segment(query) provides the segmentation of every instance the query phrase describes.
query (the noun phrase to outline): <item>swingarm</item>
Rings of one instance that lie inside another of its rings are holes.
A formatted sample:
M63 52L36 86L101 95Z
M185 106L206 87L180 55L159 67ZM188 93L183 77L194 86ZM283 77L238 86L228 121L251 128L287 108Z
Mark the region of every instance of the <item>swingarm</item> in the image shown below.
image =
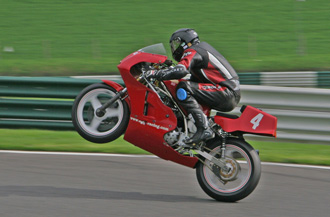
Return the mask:
M226 165L226 161L220 158L220 159L217 158L204 151L198 150L193 150L196 152L200 155L204 157L206 159L213 163L219 167L225 172L228 173L230 172L230 168Z

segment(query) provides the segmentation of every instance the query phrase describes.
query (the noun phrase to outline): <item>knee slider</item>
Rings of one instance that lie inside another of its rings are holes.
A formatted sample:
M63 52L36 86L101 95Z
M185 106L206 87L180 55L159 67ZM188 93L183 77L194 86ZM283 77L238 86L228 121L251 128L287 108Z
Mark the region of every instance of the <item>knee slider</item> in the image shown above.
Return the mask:
M180 101L183 101L187 99L188 98L188 94L186 90L182 88L178 88L180 89L177 89L176 93L177 97Z

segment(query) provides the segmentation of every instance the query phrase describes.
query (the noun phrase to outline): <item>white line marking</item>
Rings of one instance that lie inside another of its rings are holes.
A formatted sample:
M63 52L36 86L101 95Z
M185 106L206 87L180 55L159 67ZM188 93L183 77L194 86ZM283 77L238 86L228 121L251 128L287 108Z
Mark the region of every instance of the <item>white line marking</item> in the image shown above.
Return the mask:
M15 154L28 154L49 155L57 155L78 156L95 156L116 157L120 157L141 158L158 158L157 156L153 155L142 155L124 154L120 154L100 153L89 153L69 152L52 152L32 151L22 151L4 150L0 150L0 153ZM260 163L263 165L274 166L280 166L287 167L302 168L321 169L330 170L330 166L320 166L314 165L294 164L279 163L265 162Z
M279 166L287 167L304 168L321 169L330 170L330 166L322 166L312 165L298 164L294 164L278 163L266 162L262 162L262 165Z

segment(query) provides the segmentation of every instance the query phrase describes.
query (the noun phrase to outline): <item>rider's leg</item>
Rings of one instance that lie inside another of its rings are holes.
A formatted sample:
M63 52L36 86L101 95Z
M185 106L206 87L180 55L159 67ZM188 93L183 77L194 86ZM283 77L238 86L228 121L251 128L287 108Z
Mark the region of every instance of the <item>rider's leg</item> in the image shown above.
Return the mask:
M190 144L196 144L204 140L206 140L210 139L214 137L214 132L209 128L208 124L208 120L206 116L201 109L200 106L197 101L193 96L192 92L193 92L189 85L187 83L189 82L181 82L178 87L177 92L177 96L179 100L180 104L186 111L192 115L195 121L195 124L197 128L197 132L190 138L188 138L185 142L185 143Z

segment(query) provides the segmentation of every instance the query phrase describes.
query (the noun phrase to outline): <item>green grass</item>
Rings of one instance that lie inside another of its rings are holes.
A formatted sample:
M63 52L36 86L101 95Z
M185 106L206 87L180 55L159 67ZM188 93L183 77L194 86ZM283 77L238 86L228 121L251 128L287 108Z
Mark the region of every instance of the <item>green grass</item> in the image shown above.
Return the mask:
M0 141L0 149L5 150L16 150L39 151L48 151L81 152L94 152L115 153L138 154L144 154L148 153L139 148L123 140L123 138L119 138L111 143L103 144L97 144L86 141L75 132L73 131L60 131L38 130L22 130L0 129L1 140Z
M262 161L274 162L291 163L307 164L322 165L330 165L330 145L309 144L289 143L276 143L270 142L250 141L251 145L256 149L260 150L260 157Z
M68 131L57 131L35 130L18 130L0 129L0 149L5 150L16 150L39 151L53 151L76 152L89 152L112 153L135 154L147 154L149 153L125 141L122 137L110 143L102 144L96 144L88 142L79 136L76 132ZM260 152L260 157L262 161L277 162L306 164L325 165L330 165L330 146L328 145L305 144L285 143L281 143L249 141L256 150L257 148Z
M294 0L279 0L275 1L253 0L249 1L243 0L220 1L208 0L203 1L195 0L157 1L141 0L137 1L119 0L96 0L92 1L76 0L36 0L22 1L0 0L0 75L63 75L86 74L107 74L118 71L116 66L123 57L136 50L147 45L162 42L168 46L168 40L172 32L180 28L186 27L195 28L201 39L207 41L220 51L233 65L239 72L250 71L321 70L330 70L330 25L329 0L300 1ZM13 48L15 52L8 52L9 48Z

